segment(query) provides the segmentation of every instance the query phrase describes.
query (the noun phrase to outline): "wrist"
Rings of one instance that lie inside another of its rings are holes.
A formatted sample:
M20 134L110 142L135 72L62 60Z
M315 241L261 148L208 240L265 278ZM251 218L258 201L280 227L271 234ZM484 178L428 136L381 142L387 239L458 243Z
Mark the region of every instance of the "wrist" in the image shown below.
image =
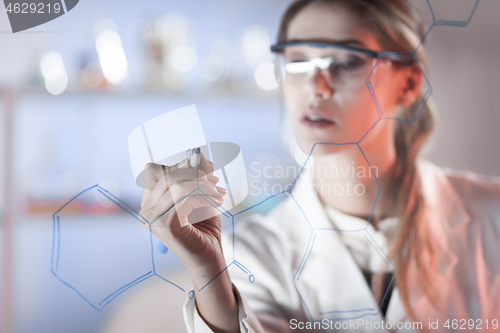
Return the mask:
M200 275L207 275L218 274L227 267L224 256L222 250L211 254L203 257L204 258L197 257L193 260L183 262L188 271L192 276L193 274Z

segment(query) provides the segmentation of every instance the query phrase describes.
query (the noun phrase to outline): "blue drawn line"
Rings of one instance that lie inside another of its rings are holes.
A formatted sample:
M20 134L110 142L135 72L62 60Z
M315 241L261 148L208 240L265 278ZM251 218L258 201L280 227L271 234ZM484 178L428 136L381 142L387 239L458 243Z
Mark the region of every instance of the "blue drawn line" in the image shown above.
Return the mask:
M286 190L285 190L281 192L273 195L254 205L241 211L236 214L233 215L236 216L253 208L259 205L272 198L280 195L288 191Z
M232 237L233 253L233 261L236 260L235 255L235 236L234 219L234 215L232 218Z
M295 185L296 182L302 173L303 170L307 164L316 145L316 142L311 149L311 150L306 160L302 166L296 178L288 190L291 191Z
M199 184L199 167L200 163L199 158L199 154L198 157L198 163L196 167L196 173L197 183L197 187L198 191L200 189Z
M60 253L60 219L58 214L57 217L57 228L58 242L57 251L56 268L56 272L58 269Z
M234 261L227 266L213 278L198 291L201 291L209 284L214 280L221 274L231 266L234 262Z
M305 266L307 262L307 260L308 260L313 248L315 240L317 234L314 234L314 236L311 247L308 254L306 259L301 269L298 278L297 276L297 281L299 281L300 277Z
M74 291L91 306L97 310L98 311L100 311L101 310L94 305L75 288L63 280L53 271L52 270L52 274L60 281Z
M377 98L376 100L376 95L372 84L371 81L366 82L369 84L371 92L372 90L373 92L373 96L375 97L374 101L376 108L377 111L379 115L379 117L382 117L383 115L383 111L379 104ZM378 60L377 61L378 63Z
M365 238L367 233L370 238L371 238L372 242L369 242L374 244L376 249L378 248L382 253L380 256L381 256L383 260L385 258L388 260L385 260L386 263L389 268L395 267L394 266L394 265L386 253L380 248L371 234L367 229L365 236Z
M296 272L293 277L292 280L294 280L298 273L301 266L305 259L307 252L308 254L309 247L312 241L313 237L313 230L311 230L311 232L306 249L306 250L303 255Z
M107 198L114 203L123 210L139 221L140 223L144 225L145 223L143 222L136 216L126 209L119 203L114 200L99 189L98 188L98 192L99 192Z
M314 321L313 317L310 311L308 306L303 298L301 294L298 290L297 286L296 285L294 280L293 283L293 284L301 300L305 307L308 314L311 319L311 321Z
M289 189L283 192L291 191L295 185L295 184L299 178L308 162L317 144L324 145L357 145L357 142L336 143L321 142L317 143L314 143L308 156L305 162L302 166L297 176L294 181L291 185Z
M146 277L141 280L140 280L124 289L117 294L109 300L102 306L101 310L108 304L118 296L127 290L131 288L137 284L146 280L150 278L155 275L153 275L153 274Z
M379 117L377 120L368 130L360 139L357 143L359 146L359 144L365 137L378 123L382 118Z
M388 266L389 266L389 262L386 260L385 256L383 256L380 252L378 248L378 246L374 245L370 239L366 236L366 232L364 235L367 240L377 252L378 254L384 261L387 265ZM368 230L367 233L369 233Z
M199 191L198 193L203 199L209 203L222 214L227 218L229 218L229 216L225 214L226 213L222 211L218 208L221 207L208 195L200 189L197 191Z
M158 274L155 273L154 275L158 277L166 282L167 282L183 291L184 293L185 291L185 289L184 289L178 285L172 282Z
M143 217L139 212L129 205L117 197L107 190L98 185L99 188L104 191L110 195L116 200L117 200L124 205L130 209L140 217L147 223L149 224L149 223L146 218Z
M152 222L148 221L129 205L98 185L94 185L75 196L53 214L53 234L51 264L51 271L54 276L74 291L92 307L99 311L120 294L134 285L155 275L185 292L181 287L157 274L155 270L153 244L151 229L151 224L172 209L178 202ZM96 186L100 187L98 191L122 209L137 219L143 224L148 223L150 227L151 256L153 270L142 277L122 287L106 298L100 304L106 302L100 309L94 305L75 288L60 278L55 272L58 268L60 249L60 221L58 213L80 195ZM341 230L330 228L321 228L313 229L310 222L291 192L302 172L309 161L316 144L342 145L351 144L356 144L370 167L372 174L373 170L359 144L376 125L380 119L392 119L402 121L415 121L423 110L433 91L432 87L429 82L419 63L415 60L429 88L424 94L413 113L414 120L402 119L395 117L384 117L383 112L375 93L372 83L369 79L373 73L380 58L379 54L379 59L366 80L366 84L376 108L379 118L367 131L357 143L315 143L305 162L302 166L297 177L288 189L280 193L270 196L261 202L246 209L234 215L227 211L223 212L226 217L231 216L232 220L231 224L233 237L233 262L218 274L199 290L201 291L219 275L223 273L233 263L247 273L246 268L239 262L234 260L235 252L235 238L234 217L255 207L274 197L286 192L290 194L305 218L311 229L311 233L308 244L301 261L293 280L294 286L312 321L316 322L311 313L295 282L295 276L299 275L296 281L298 281L313 249L316 236L316 231L331 230L346 232L352 232L356 230ZM434 27L445 25L459 27L466 27L470 22L478 6L480 0L476 0L470 15L466 21L437 20L429 0L426 0L432 15L433 21L413 53L406 53L413 57ZM365 228L358 231L366 230L365 237L387 264L393 266L392 262L388 263L385 257L380 254L379 247L372 244L373 236ZM380 183L375 175L376 181L379 187L370 215L367 226L370 220L381 191ZM357 310L322 312L324 314L369 311L375 310L370 308ZM153 158L144 126L141 127L152 161ZM334 320L356 319L370 314L365 314L357 317L333 319ZM182 199L184 199L199 189L199 177L197 178L197 188ZM388 54L401 55L396 52L384 52ZM114 200L101 191L102 190L112 196ZM197 176L199 176L199 165L197 165ZM131 211L136 212L137 216L132 215ZM384 295L384 300L387 295L389 288ZM390 281L392 285L395 274ZM201 195L205 200L210 201ZM56 232L57 234L57 245L56 242ZM55 246L57 246L57 255Z
M313 228L311 224L306 215L299 204L297 202L295 198L291 192L290 191L290 195L299 208L302 214L305 218L307 222L311 229L312 228Z
M403 119L395 117L384 117L383 112L377 99L372 84L369 80L375 69L375 66L366 80L366 84L372 98L377 111L380 117L384 119L391 119L403 121L415 121L420 115L433 92L433 89L420 65L414 55L420 47L433 28L437 25L466 26L462 21L457 22L442 20L437 20L429 0L427 0L433 18L433 22L423 36L419 44L413 53L406 52L406 56L412 56L421 71L426 83L429 87L413 111L413 120ZM312 250L313 244L310 248L312 233L309 242L299 267L293 279L294 286L308 314L312 321L316 322L313 317L307 304L299 291L295 282L295 278L297 274L301 274ZM324 144L322 143L315 143L312 148L306 160L302 166L297 177L288 191L291 195L291 190L301 175L311 156L316 144ZM381 192L381 187L377 177L375 175L375 179L379 188L367 223L367 228L370 221ZM392 262L387 263L386 258L388 259L387 255L381 255L377 246L374 246L368 237L373 238L369 232L364 228L368 234L364 236L370 244L375 247L376 251L387 264L394 267ZM375 123L357 143L359 149L370 167L371 173L373 174L373 169L368 160L365 154L359 145L362 139L377 125ZM344 311L323 312L319 314L326 314L342 312L350 312L373 311L376 309L370 308L357 310ZM477 0L471 13L467 21L468 24L475 12L480 0ZM355 319L374 314L368 313L352 318L341 318L338 320ZM313 229L306 216L307 222L314 233L318 230L327 230L331 228L321 228ZM384 300L387 295L389 289L385 291ZM302 210L298 202L294 200L298 207ZM343 145L338 143L326 143L328 144ZM233 252L234 250L234 235L233 237ZM391 283L392 284L394 278L394 274ZM314 244L316 233L315 235L313 241ZM379 313L380 309L379 310L375 315ZM398 55L398 53L392 53Z
M379 313L380 312L382 305L383 304L385 299L387 296L388 292L389 292L395 276L396 272L394 272L392 276L391 280L384 294L384 296L382 300L380 308L379 307L379 312L376 313Z
M480 0L476 0L475 4L467 20L463 21L445 20L437 20L435 21L436 25L443 25L457 27L467 27L471 20L476 10Z
M354 312L371 311L375 311L375 309L373 308L363 308L365 309L352 310L332 311L326 312L322 312L318 314L323 315L324 315L336 313L347 313Z
M152 154L152 152L148 139L144 125L145 124L141 124L141 128L145 141L149 155L151 163L153 163L155 162L154 158Z
M419 110L415 118L416 119L424 109L425 105L426 105L428 100L432 94L433 93L433 89L431 87L430 89L426 91L422 98L422 105Z
M163 213L153 220L153 221L149 223L152 224L160 218L162 217L178 204L188 197L198 189L194 189L194 190L190 192L190 193L183 197L178 201L173 204L173 206L172 206Z
M155 266L154 251L152 235L151 225L149 225L150 243L151 253L151 257L152 263L153 273L156 274Z
M430 25L428 29L425 33L420 43L417 47L414 52L416 53L421 46L425 41L428 35L431 31L436 25L434 16L433 18L434 22ZM432 14L433 16L435 15L433 14Z
M345 229L327 228L315 228L312 230L317 231L330 231L347 232L358 232L366 230L366 227L365 227L361 229L349 230Z
M436 22L436 18L433 10L429 0L426 0L427 3L430 10L432 16L433 22L434 23Z
M82 191L71 199L65 204L60 208L53 214L54 216L56 215L64 208L79 196L84 193L98 186L98 184L95 185L89 188Z
M103 305L101 304L103 303L111 297L123 289L129 286L139 280L153 273L152 271L149 272L143 275L129 283L121 287L114 292L109 295L99 303L99 305Z
M236 261L233 261L234 264L238 267L244 272L247 274L249 273L249 271L243 267L244 266L240 264Z
M53 227L52 242L51 259L51 270L54 270L54 255L55 241L56 235L55 237L56 231L55 213L53 216Z

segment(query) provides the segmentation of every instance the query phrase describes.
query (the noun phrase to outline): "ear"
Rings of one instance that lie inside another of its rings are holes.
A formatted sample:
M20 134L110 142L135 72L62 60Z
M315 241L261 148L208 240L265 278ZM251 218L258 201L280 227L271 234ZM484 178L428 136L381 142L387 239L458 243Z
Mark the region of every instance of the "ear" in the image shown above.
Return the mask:
M412 64L412 65L402 70L402 75L400 83L400 87L398 95L398 104L405 107L410 106L415 102L418 95L420 91L423 76L422 72L417 64Z

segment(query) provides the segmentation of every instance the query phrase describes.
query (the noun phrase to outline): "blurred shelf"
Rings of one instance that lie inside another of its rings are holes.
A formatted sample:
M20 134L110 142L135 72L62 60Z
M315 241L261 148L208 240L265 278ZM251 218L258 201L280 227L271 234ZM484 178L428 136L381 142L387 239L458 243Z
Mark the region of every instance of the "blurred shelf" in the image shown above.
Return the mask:
M201 89L193 91L180 91L152 90L140 88L137 89L127 88L111 90L71 89L66 90L61 94L56 96L49 94L44 87L33 87L11 88L6 87L0 88L0 96L3 91L8 90L14 92L16 96L25 96L29 95L44 96L49 98L72 97L107 97L112 98L116 97L125 98L140 98L144 97L161 98L205 99L222 98L236 98L258 100L277 100L279 96L277 89L270 91L266 91L251 87L239 86L237 88L229 89Z

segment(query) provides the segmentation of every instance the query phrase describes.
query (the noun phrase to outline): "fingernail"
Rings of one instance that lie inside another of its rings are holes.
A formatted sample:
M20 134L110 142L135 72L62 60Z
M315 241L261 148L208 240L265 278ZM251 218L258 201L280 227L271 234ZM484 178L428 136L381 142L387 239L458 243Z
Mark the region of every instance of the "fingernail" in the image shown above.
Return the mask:
M227 194L228 191L224 188L219 186L216 186L217 191L221 194L225 194L223 195Z
M215 184L219 182L220 179L217 177L211 174L208 174L207 177L209 181Z
M180 226L183 227L187 226L189 224L188 219L189 218L186 217L179 219Z

